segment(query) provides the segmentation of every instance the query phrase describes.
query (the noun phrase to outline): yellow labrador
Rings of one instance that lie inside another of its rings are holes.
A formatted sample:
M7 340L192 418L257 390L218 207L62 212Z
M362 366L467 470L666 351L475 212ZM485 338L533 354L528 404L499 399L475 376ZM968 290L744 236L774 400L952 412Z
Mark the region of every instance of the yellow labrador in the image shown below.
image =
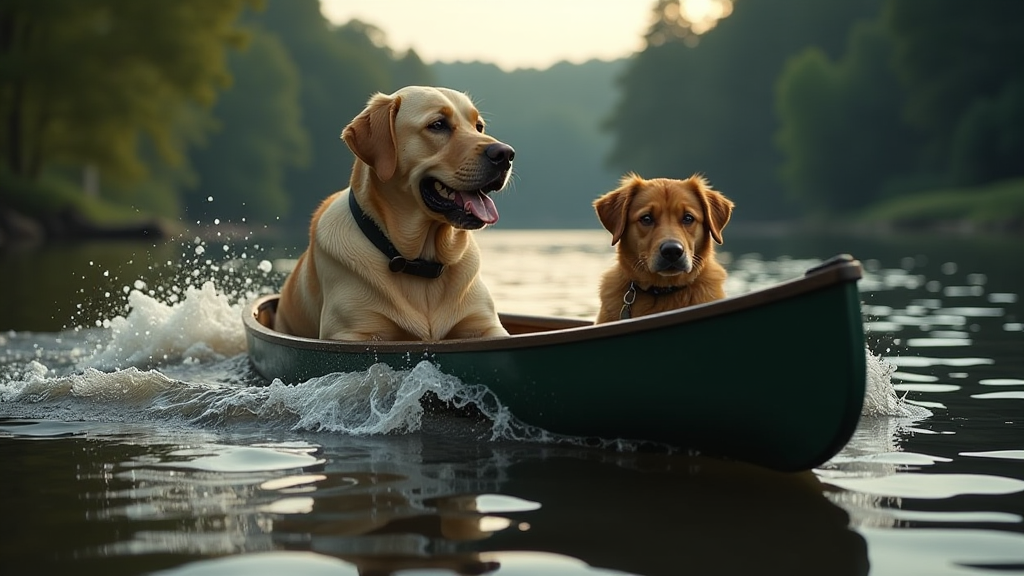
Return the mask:
M447 88L410 86L389 95L377 93L370 98L365 109L344 128L342 138L356 156L348 188L329 196L313 214L310 229L310 243L282 288L275 321L276 330L299 336L338 340L436 340L507 335L498 318L490 293L479 276L480 253L470 231L498 221L498 212L489 194L505 187L512 171L513 148L484 133L484 121L467 95Z

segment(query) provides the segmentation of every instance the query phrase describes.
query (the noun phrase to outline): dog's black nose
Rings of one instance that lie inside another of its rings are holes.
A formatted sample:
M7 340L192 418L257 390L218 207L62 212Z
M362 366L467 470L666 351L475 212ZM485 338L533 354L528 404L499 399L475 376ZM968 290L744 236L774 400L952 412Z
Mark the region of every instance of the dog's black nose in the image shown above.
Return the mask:
M680 259L684 252L683 246L680 242L673 240L662 242L659 248L660 255L665 260L669 262L674 262Z
M506 169L510 167L515 155L515 151L512 147L502 143L493 143L485 148L485 154L492 163L504 169Z

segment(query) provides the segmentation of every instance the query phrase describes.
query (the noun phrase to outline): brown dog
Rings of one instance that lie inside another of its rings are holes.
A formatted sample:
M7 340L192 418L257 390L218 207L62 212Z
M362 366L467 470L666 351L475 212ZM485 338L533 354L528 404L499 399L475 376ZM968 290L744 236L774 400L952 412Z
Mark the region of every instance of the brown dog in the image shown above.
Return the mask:
M600 309L596 323L641 316L707 302L725 297L724 285L727 275L725 269L716 261L713 242L722 243L721 233L730 219L734 204L719 192L712 190L706 180L696 175L684 180L658 178L646 180L632 173L622 179L618 188L601 196L593 203L599 219L612 236L612 245L617 245L616 264L603 275L600 288Z
M349 187L327 198L313 215L310 228L310 243L284 284L276 313L275 329L292 335L333 340L434 340L507 335L498 318L490 293L479 277L480 254L470 231L498 221L498 213L488 194L504 188L511 174L514 149L484 133L484 121L466 94L444 88L412 86L388 95L372 95L365 109L345 127L341 137L356 156Z

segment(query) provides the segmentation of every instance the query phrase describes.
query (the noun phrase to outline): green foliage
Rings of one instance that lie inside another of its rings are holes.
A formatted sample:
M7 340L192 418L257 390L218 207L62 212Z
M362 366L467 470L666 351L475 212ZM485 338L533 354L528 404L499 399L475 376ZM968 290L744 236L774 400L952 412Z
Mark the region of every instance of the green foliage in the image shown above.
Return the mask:
M906 91L906 119L929 137L925 169L943 174L953 183L968 184L990 181L1024 174L1024 69L1020 63L1024 48L1024 3L1004 0L979 0L968 2L953 0L887 0L885 18L895 40L895 65Z
M781 125L776 139L785 159L781 169L782 179L791 195L808 212L835 213L864 207L880 197L888 180L906 171L915 162L915 151L919 145L914 133L901 122L902 95L897 81L888 64L891 52L890 39L879 22L859 22L851 29L846 54L834 63L818 48L808 48L788 61L777 85L776 104Z
M47 172L64 174L68 183L79 180L84 165L98 167L103 197L139 210L174 216L186 207L190 219L216 218L271 222L291 214L304 226L313 207L332 191L346 186L352 158L339 136L344 125L359 112L373 92L394 90L407 83L432 83L431 71L413 52L397 56L386 45L381 31L358 21L338 28L329 24L320 13L318 0L273 0L268 3L245 0L0 0L0 168L30 179ZM46 196L53 187L41 186L36 191Z
M903 196L882 202L861 213L858 219L863 222L876 223L882 222L902 226L932 225L938 222L968 222L980 228L1015 228L1019 230L1024 224L1024 178L1016 178L980 186L945 189Z
M840 52L851 23L877 15L881 0L849 0L841 2L809 2L805 0L738 0L731 15L693 44L692 36L651 44L633 59L620 82L621 98L607 125L616 139L608 160L621 171L634 170L648 177L685 177L697 172L705 174L715 187L737 202L736 219L769 219L791 215L795 209L787 203L777 171L783 159L773 140L780 124L774 113L774 87L787 59L813 45L832 58ZM662 28L655 23L652 34Z
M120 224L130 222L136 222L141 219L138 210L100 198L83 195L81 189L70 180L57 174L45 173L36 178L31 179L13 174L4 169L0 169L0 188L3 192L3 202L5 206L26 214L50 215L73 212L84 216L95 223L104 224Z
M287 215L291 204L284 180L289 169L301 168L308 163L310 143L299 105L299 77L295 66L278 37L256 27L246 49L230 57L230 68L235 80L231 88L224 92L212 112L221 125L205 146L193 152L193 163L200 178L199 185L189 190L186 196L189 219L220 217L243 218L265 222Z
M949 186L990 182L1024 175L1024 70L1017 63L1024 44L1019 31L1024 24L1024 4L988 0L972 3L945 1L888 0L876 23L858 25L851 31L845 55L834 61L810 49L790 59L779 81L776 104L782 124L777 141L786 158L781 173L790 193L809 211L835 214L864 207L877 200L945 186L947 192L914 199L907 205L927 209L917 217L951 217L954 211L977 216L977 210L961 210L953 194L971 194L971 202L984 202L992 196L978 196L973 188L953 188ZM956 207L946 214L940 207Z
M26 213L36 213L57 212L69 206L77 205L84 197L76 187L65 179L48 175L35 179L31 179L14 174L5 169L0 169L0 187L4 192L4 202L7 206Z
M10 172L30 177L38 176L46 165L56 163L97 165L105 176L138 181L147 175L147 165L140 156L140 141L147 139L164 162L182 163L184 148L196 133L185 128L182 107L191 102L212 105L218 90L229 82L224 55L225 46L239 44L243 38L233 23L246 0L168 0L145 2L126 0L5 0L0 6L0 28L3 32L0 53L0 120L5 128L0 149L0 161Z

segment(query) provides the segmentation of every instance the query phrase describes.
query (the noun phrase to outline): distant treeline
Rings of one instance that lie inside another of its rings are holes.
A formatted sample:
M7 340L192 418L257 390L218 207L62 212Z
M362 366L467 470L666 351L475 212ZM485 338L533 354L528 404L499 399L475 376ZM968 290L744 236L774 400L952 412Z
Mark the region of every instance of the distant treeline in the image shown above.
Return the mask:
M489 63L424 64L414 52L396 53L374 25L354 21L338 28L322 18L317 0L0 0L0 244L15 214L51 223L56 212L105 218L125 206L127 213L151 214L185 224L219 221L302 229L320 199L346 185L353 158L338 135L374 91L389 92L407 84L440 84L469 92L488 119L490 132L517 148L513 187L497 196L502 228L597 227L590 203L629 170L648 177L684 177L700 172L737 203L736 221L834 219L865 212L878 203L936 189L957 190L1024 178L1024 3L1011 0L736 0L732 14L699 38L677 20L672 0L652 1L653 18L645 50L628 59L505 73Z
M666 33L674 24L663 19L648 34L648 48L631 61L619 83L621 95L609 125L615 142L611 157L613 166L678 177L700 170L738 203L736 218L833 217L854 212L887 198L931 189L970 186L1024 175L1024 67L1020 63L1024 48L1024 3L1005 0L851 0L820 2L811 0L736 0L734 13L691 46L686 37ZM651 37L679 39L655 44Z

